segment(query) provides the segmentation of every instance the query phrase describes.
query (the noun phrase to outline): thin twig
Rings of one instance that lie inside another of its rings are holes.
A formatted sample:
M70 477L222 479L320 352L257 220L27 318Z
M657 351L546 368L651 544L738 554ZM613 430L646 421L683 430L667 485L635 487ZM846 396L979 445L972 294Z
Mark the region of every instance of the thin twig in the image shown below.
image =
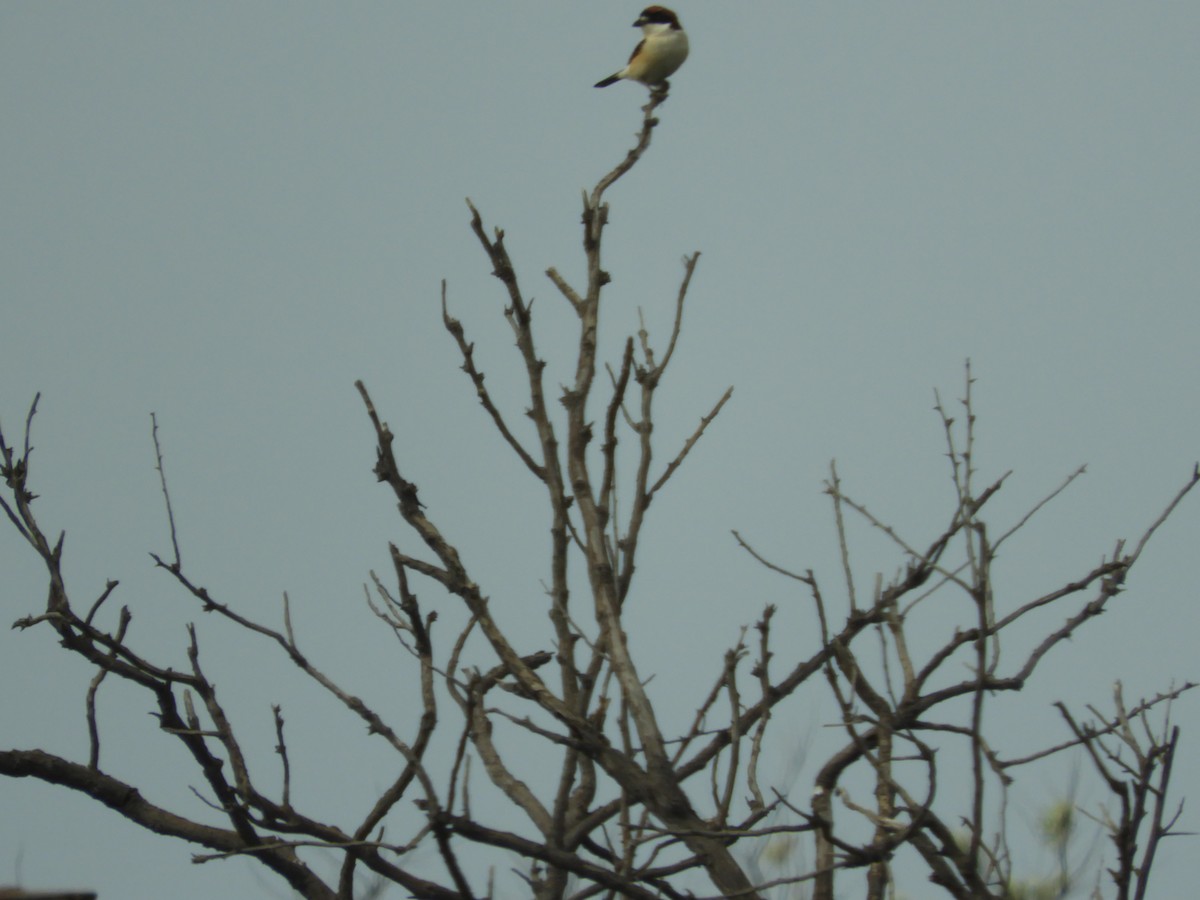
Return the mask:
M161 446L158 434L158 426L156 414L152 411L151 415L152 425L152 438L155 450L156 468L160 476L160 482L168 519L170 535L174 558L171 568L178 571L182 565L173 510L166 479Z

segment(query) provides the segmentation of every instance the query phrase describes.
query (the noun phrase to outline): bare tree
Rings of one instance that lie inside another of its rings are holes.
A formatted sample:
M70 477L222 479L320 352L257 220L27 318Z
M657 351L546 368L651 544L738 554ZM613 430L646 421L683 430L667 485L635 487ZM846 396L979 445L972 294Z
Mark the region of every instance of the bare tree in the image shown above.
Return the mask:
M811 569L791 572L735 538L762 566L794 582L810 602L820 648L805 659L776 646L771 605L718 661L684 732L668 734L655 710L645 661L634 660L623 616L649 508L732 395L727 390L662 463L653 456L654 400L675 352L698 252L685 257L671 332L661 347L643 330L627 339L609 366L597 340L607 272L602 263L608 189L634 167L648 147L666 91L656 91L646 105L636 145L583 199L585 284L574 286L553 267L545 273L579 322L574 368L555 397L537 348L534 315L498 228L489 230L472 204L471 227L506 294L503 310L527 378L526 410L533 429L514 427L475 361L474 347L442 294L442 316L480 403L500 436L544 492L551 537L547 583L549 626L536 653L523 652L497 619L485 592L397 459L391 431L362 382L357 385L377 440L376 475L395 496L409 539L390 546L392 573L371 577L370 610L411 655L422 713L414 722L394 723L321 670L316 655L298 646L286 595L280 623L255 622L211 593L183 567L166 476L162 474L173 554L154 560L201 609L269 642L396 753L399 771L364 817L348 824L321 820L294 805L283 709L272 709L281 776L271 787L254 779L235 726L203 665L194 627L188 631L186 672L167 666L133 640L129 607L110 613L115 580L91 603L74 599L63 576L63 545L37 520L30 478L33 401L20 442L0 436L6 495L0 502L14 529L46 566L47 608L15 625L52 627L65 650L88 661L96 672L86 699L89 759L75 762L35 749L0 749L0 773L50 782L83 793L149 830L197 844L196 863L240 855L254 858L307 898L352 898L393 884L422 899L491 897L499 890L474 851L485 846L508 853L534 898L731 896L806 896L831 900L836 883L856 869L867 898L894 896L902 857L956 899L1019 897L1023 870L1009 843L1005 814L1010 786L1026 766L1081 747L1117 803L1095 814L1113 839L1110 880L1117 897L1143 897L1156 852L1179 818L1166 796L1179 734L1166 717L1149 722L1191 683L1129 705L1118 688L1113 711L1081 722L1063 705L1063 739L1020 748L988 732L985 711L994 698L1022 691L1050 655L1116 599L1150 537L1200 478L1198 469L1131 549L1121 541L1103 562L1035 598L998 597L992 572L998 549L1082 470L1008 529L991 529L983 515L1007 476L981 484L975 468L971 369L958 417L937 400L956 498L940 534L912 543L845 491L835 466L826 485L841 546L841 600L831 601ZM166 810L102 769L95 695L110 675L146 690L162 732L185 749L207 786L202 811L218 810L224 825L205 825L196 810ZM777 709L804 689L830 692L840 711L836 744L818 763L810 801L797 804L783 785L766 783L760 762ZM898 575L862 591L854 581L846 519L857 516L892 540L904 563ZM542 783L526 784L496 740L497 732L526 734L554 761ZM435 641L434 615L418 599L418 584L438 589L468 611L461 633ZM472 808L471 786L478 766L510 808L500 821ZM811 861L764 873L763 849L780 841L811 846ZM1080 882L1064 855L1057 887L1060 897ZM1031 640L1025 624L1050 608L1058 617ZM337 854L337 876L319 875L316 853ZM435 847L440 866L412 864L417 847ZM967 792L938 789L966 771ZM452 762L435 777L434 752ZM164 465L155 422L153 432L159 471Z

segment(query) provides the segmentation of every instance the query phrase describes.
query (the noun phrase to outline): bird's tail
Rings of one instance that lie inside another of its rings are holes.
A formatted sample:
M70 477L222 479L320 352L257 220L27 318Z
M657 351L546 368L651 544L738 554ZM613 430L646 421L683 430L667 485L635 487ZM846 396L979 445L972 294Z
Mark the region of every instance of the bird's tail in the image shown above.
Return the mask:
M596 83L593 87L599 88L603 88L615 83L620 80L620 74L614 74Z

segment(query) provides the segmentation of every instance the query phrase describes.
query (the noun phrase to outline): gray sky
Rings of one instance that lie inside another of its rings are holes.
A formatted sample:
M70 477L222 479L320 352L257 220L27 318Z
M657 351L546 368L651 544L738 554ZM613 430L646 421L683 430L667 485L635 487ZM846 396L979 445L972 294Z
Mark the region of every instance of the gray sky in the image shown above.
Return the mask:
M353 816L395 764L317 692L290 687L289 670L263 647L203 618L146 556L169 549L148 427L157 411L187 571L225 601L270 622L288 590L302 642L355 691L393 705L407 662L361 605L368 570L388 571L386 541L409 539L372 473L373 438L352 382L363 377L394 430L405 471L491 595L541 648L545 523L535 486L487 425L439 318L441 278L497 393L520 422L520 380L499 288L467 226L466 195L503 228L527 292L538 298L542 352L563 373L572 348L570 315L541 273L551 264L579 279L579 192L618 161L631 143L645 91L631 83L592 89L629 54L638 4L270 3L12 3L0 5L0 421L15 434L35 392L42 391L33 475L43 525L66 530L67 571L78 603L120 578L116 600L134 609L133 637L183 665L184 623L198 619L205 663L272 769L269 703L283 701L295 744L318 748L295 761L306 797L329 816ZM1009 603L1069 580L1151 523L1199 457L1200 211L1200 8L1192 3L912 3L688 3L677 7L693 41L646 159L610 193L604 335L611 360L643 308L650 332L665 341L684 252L701 251L678 354L659 398L658 457L667 459L729 383L735 398L651 513L635 622L648 649L683 616L695 624L694 654L653 665L659 706L690 711L739 627L772 601L789 611L799 653L812 637L803 598L750 563L728 535L736 527L775 560L837 582L839 569L822 480L835 456L847 489L919 544L937 534L953 500L931 389L957 399L967 356L975 372L981 478L1015 470L992 513L1003 528L1083 462L1089 474L1010 546L1000 578ZM97 888L103 897L284 896L243 861L191 866L189 846L142 833L94 803L34 784L0 782L0 883ZM1048 742L1061 736L1047 707L1056 698L1104 704L1117 676L1135 696L1197 675L1194 559L1200 515L1195 498L1164 528L1135 570L1128 596L1053 660L1024 701ZM89 671L57 649L48 629L0 632L2 744L86 757L82 709ZM114 774L145 782L150 799L194 813L199 803L176 778L183 757L155 728L144 697L111 683L102 695L103 762ZM0 536L3 610L10 621L42 608L46 592L35 560L12 532ZM1191 848L1179 841L1164 848L1157 897L1179 896ZM1190 697L1176 710L1190 760L1200 739L1200 713ZM864 535L859 581L898 563ZM800 705L779 739L801 739L823 712ZM1200 774L1189 764L1177 769L1177 792L1200 799ZM343 758L366 776L331 785L322 771Z

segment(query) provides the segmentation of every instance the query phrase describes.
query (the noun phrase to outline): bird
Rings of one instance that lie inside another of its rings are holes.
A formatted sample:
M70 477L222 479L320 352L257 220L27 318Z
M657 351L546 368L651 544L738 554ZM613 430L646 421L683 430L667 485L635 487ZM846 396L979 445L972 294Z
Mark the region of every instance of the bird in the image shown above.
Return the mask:
M674 12L662 6L652 5L645 8L632 26L642 28L643 37L634 50L624 68L594 84L598 88L603 88L624 79L636 81L653 88L666 83L666 79L678 69L688 56L689 48L687 36Z

